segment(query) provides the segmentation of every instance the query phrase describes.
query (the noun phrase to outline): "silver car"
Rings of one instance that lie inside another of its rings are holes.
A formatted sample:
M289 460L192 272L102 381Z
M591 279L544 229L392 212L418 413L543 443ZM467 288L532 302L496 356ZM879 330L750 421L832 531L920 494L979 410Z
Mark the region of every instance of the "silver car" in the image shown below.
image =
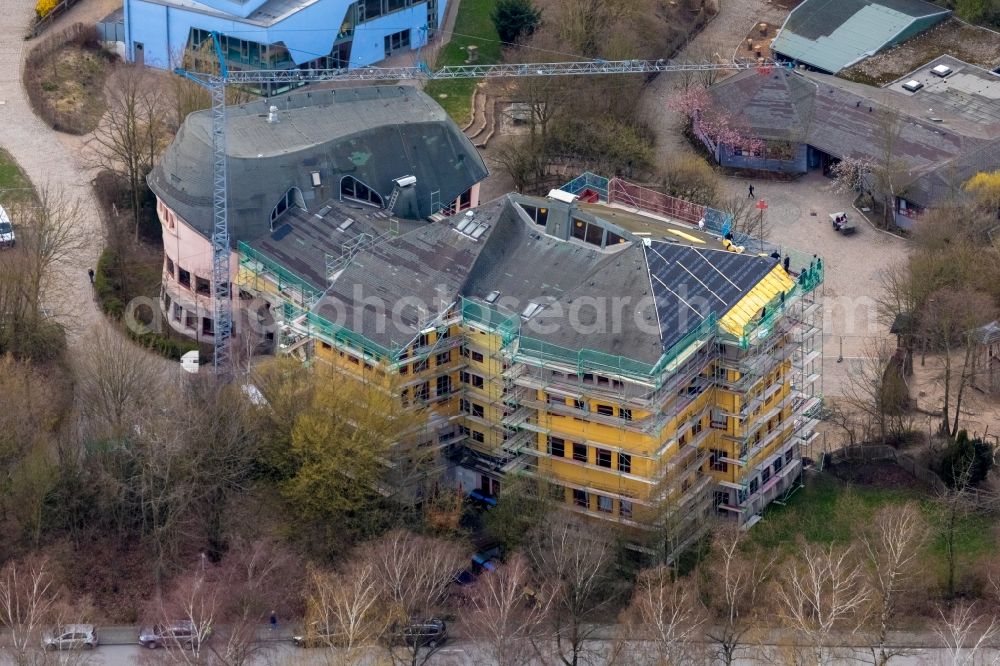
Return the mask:
M142 646L150 649L154 649L160 646L171 647L177 646L192 649L197 648L199 641L198 634L192 622L186 620L167 624L156 624L141 628L138 639Z
M44 633L42 640L43 649L52 650L83 649L92 649L98 645L98 638L94 625L88 624L75 624L54 627L51 631Z

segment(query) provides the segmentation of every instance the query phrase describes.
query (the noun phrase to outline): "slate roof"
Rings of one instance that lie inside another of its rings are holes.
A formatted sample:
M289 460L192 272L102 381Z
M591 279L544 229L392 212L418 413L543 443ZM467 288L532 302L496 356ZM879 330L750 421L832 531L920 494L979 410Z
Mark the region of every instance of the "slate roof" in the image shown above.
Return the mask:
M722 317L778 264L778 260L664 240L648 240L626 232L628 242L601 249L573 239L563 240L547 235L521 212L511 194L476 208L473 219L489 227L477 241L456 230L457 218L427 224L359 253L335 279L315 310L324 317L388 348L402 348L461 296L482 303L489 292L498 291L502 296L491 306L516 317L532 302L545 306L535 315L522 321L522 334L570 349L589 349L652 364L669 348L712 313ZM532 203L544 207L545 198Z
M479 154L439 105L419 90L406 86L370 86L361 88L294 92L281 97L227 108L227 142L230 233L233 241L254 239L270 231L270 211L289 188L298 186L309 209L319 201L338 196L341 177L354 176L388 200L393 188L392 179L407 175L416 175L415 195L407 206L397 207L397 215L420 219L432 214L432 193L437 192L438 202L450 202L489 174ZM212 166L211 119L208 111L191 113L147 180L151 188L173 211L202 234L210 236L212 220ZM267 123L268 106L278 106L279 122ZM311 173L320 172L321 187L312 187Z
M778 68L766 75L744 71L712 87L710 91L714 104L736 118L754 137L805 143L836 157L853 157L879 160L883 156L888 118L895 117L900 127L892 150L894 158L905 164L912 190L907 190L906 199L927 207L943 195L946 189L953 193L955 180L963 175L967 178L984 167L997 168L1000 162L996 157L1000 138L1000 123L977 123L970 103L953 109L942 106L928 110L928 102L919 95L906 95L889 88L874 88L823 74ZM931 112L941 123L931 119Z
M951 12L923 0L805 0L789 14L772 45L772 49L790 59L805 63L824 71L834 73L876 52L910 32L915 21L923 18L927 24L920 27L929 28L933 17L940 21Z
M251 248L267 256L320 291L327 289L328 283L326 272L327 258L340 258L345 250L345 244L355 242L362 234L374 239L395 231L405 232L423 226L423 222L396 219L392 217L393 225L388 215L382 210L358 203L329 200L310 211L292 209L281 218L275 230L247 242ZM341 231L342 227L348 220L352 223Z

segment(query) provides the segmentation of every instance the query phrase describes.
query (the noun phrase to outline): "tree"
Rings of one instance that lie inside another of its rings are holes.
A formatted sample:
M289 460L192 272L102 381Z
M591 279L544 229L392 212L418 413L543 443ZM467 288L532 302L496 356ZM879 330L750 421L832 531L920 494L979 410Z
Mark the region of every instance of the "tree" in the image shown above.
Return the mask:
M708 138L714 144L721 144L731 147L739 147L751 153L760 152L764 147L763 141L752 136L744 123L724 109L714 103L706 87L702 85L693 85L686 89L675 90L667 100L667 108L683 115L696 131Z
M747 543L747 533L736 526L724 526L714 535L710 556L701 575L703 584L701 593L710 615L706 636L711 641L715 658L726 666L731 666L747 651L749 641L766 614L764 599L767 584L773 574L777 557Z
M89 332L82 353L75 357L77 368L77 381L81 396L80 407L84 414L91 419L93 424L109 436L120 438L126 435L134 424L134 414L161 400L164 361L146 350L131 343L119 332L105 325L97 325Z
M337 572L314 570L309 575L306 600L306 624L304 638L310 645L323 646L330 650L328 661L338 665L347 666L361 662L367 649L385 636L391 619L383 602L382 585L376 565L359 557L347 562L343 569Z
M62 295L71 292L64 287L67 280L79 280L77 254L88 246L89 241L78 221L84 213L78 200L55 188L43 187L37 191L37 202L15 205L8 212L18 226L18 244L16 250L0 253L0 345L0 354L9 352L20 358L35 360L48 360L58 357L64 346L62 327L53 315L72 315L79 304L60 301Z
M970 439L965 430L960 430L954 441L950 443L943 456L940 465L939 474L949 487L961 489L975 487L986 478L993 465L994 450L987 443L980 439Z
M656 666L671 664L693 663L696 659L695 642L701 628L706 620L704 607L700 604L695 586L688 580L677 578L675 572L664 564L640 573L632 599L624 614L624 623L629 654L628 663Z
M948 652L947 663L953 666L972 666L979 663L979 656L1000 632L1000 625L992 614L982 614L975 612L975 604L957 603L949 609L938 608L940 621L933 629Z
M865 553L872 590L870 616L871 643L869 647L872 666L886 666L892 658L905 654L905 650L887 645L888 632L893 628L900 614L900 605L921 573L919 557L928 537L928 526L917 503L908 502L900 505L891 505L880 508L862 532L860 539Z
M845 389L844 400L853 412L863 416L863 423L867 426L865 436L885 444L901 436L908 428L906 414L909 408L909 392L904 380L901 360L886 340L873 340L867 344L864 354L860 358L850 359L851 369Z
M526 559L516 554L495 570L479 578L474 584L468 597L469 609L466 619L473 635L481 643L480 654L481 663L497 666L524 666L532 662L534 656L532 641L538 638L549 600L528 594L531 572Z
M975 197L977 204L989 212L995 213L1000 210L1000 170L990 172L978 172L964 184L963 189Z
M551 637L555 640L556 656L566 666L578 666L587 654L586 644L598 626L594 620L620 592L613 575L614 556L611 544L603 535L577 519L561 515L536 530L529 552L540 582L550 587L551 609L548 616Z
M16 666L30 666L42 662L41 647L42 631L50 627L53 620L57 602L55 584L46 562L42 560L35 562L8 562L0 574L0 622L9 633L7 648L10 657Z
M754 200L742 195L734 195L720 201L713 205L724 213L729 214L731 221L731 230L735 233L741 233L755 238L766 239L771 236L771 227L768 216L758 209Z
M161 646L183 649L171 650L171 656L182 663L191 665L205 663L210 650L206 643L220 621L219 617L226 586L220 581L215 567L207 563L204 553L199 563L176 578L167 595L156 603L150 617L151 623L170 626L178 622L189 622L192 632L189 644L181 644L177 638L165 637L164 641L175 641Z
M401 473L414 475L420 472L423 462L417 458L404 460L409 453L401 444L406 434L421 427L413 413L400 410L390 387L353 381L334 381L329 372L316 370L320 382L309 406L299 414L291 431L291 457L295 472L283 485L284 494L291 508L301 521L317 528L324 525L332 539L344 544L344 538L380 529L379 508L402 488L401 478L390 482L387 461L392 461Z
M969 339L973 330L993 319L996 309L992 300L987 294L971 289L956 289L945 287L934 292L928 299L921 320L923 334L931 347L941 352L943 395L941 432L952 437L957 436L963 398L970 379L971 360L975 345ZM954 352L963 353L959 367L955 369ZM954 404L951 399L956 369L958 373Z
M775 586L775 596L780 616L788 628L798 632L806 643L802 646L805 660L820 666L830 661L834 648L830 647L830 637L836 629L855 630L863 624L865 608L871 597L870 589L866 584L863 565L852 547L824 546L800 542L797 556L790 560L783 575Z
M377 540L362 547L355 557L371 563L378 575L380 600L386 609L390 634L387 648L394 662L411 666L423 666L440 647L439 643L423 643L417 640L408 645L398 640L398 634L408 623L438 617L448 589L466 558L460 546L448 541L421 536L402 530L394 530Z
M15 360L12 355L0 356L0 516L3 520L2 530L6 537L0 544L0 561L6 561L25 541L37 546L40 541L46 500L56 482L51 450L57 445L64 420L71 408L68 386L62 387L57 373L36 368L26 361Z
M223 666L242 666L257 661L256 657L265 649L265 644L258 640L258 631L268 620L270 612L288 613L298 598L300 562L281 545L269 540L253 540L237 539L229 553L213 573L219 588L217 609L218 619L214 638L208 645L214 661Z
M692 155L682 155L671 160L664 168L664 184L667 195L707 206L716 205L719 191L719 178L711 166L698 156Z
M106 94L108 109L93 135L92 144L95 166L118 174L128 191L135 227L135 234L138 239L141 210L148 191L145 179L153 167L155 159L169 142L170 136L167 130L167 116L163 96L149 71L141 65L125 64L118 67L109 78Z
M532 34L540 23L542 11L535 8L531 0L498 0L491 13L491 18L501 41L506 44L515 44L523 38Z
M505 478L496 506L484 514L484 525L488 533L499 542L502 552L507 553L518 551L530 536L532 527L545 522L550 506L543 494L543 482L523 474L513 474Z

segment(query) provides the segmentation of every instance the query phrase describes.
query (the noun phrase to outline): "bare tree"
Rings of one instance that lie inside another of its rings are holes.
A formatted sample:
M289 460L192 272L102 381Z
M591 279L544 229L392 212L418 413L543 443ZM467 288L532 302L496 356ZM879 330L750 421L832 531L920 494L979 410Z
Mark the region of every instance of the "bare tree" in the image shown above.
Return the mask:
M985 649L1000 633L1000 626L996 617L991 614L975 612L975 604L958 603L947 610L939 608L940 622L933 628L947 652L947 663L953 666L972 666L979 663L979 657Z
M907 431L908 423L906 417L909 404L908 388L904 380L902 360L885 339L879 339L868 342L863 355L859 358L850 360L851 368L845 390L844 401L851 411L862 416L861 423L870 426L864 435L869 438L877 438L883 444Z
M905 654L905 650L887 646L887 636L900 614L900 603L920 573L919 556L928 536L928 527L919 507L914 501L900 505L891 505L880 508L875 514L871 522L861 534L861 539L867 560L872 590L870 611L872 639L869 647L871 663L875 666L886 666L892 658Z
M969 382L971 369L971 357L975 346L970 339L971 331L991 320L996 311L992 298L987 294L969 289L957 290L949 288L942 288L933 293L929 299L921 320L924 335L941 354L942 368L943 398L941 432L954 438L958 434L962 403ZM962 356L957 369L953 357L956 352ZM952 404L953 383L958 385L954 387L955 398Z
M706 635L713 645L715 658L721 663L730 666L748 650L755 629L760 626L766 607L763 598L777 561L777 556L747 545L747 533L736 526L726 525L714 535L710 559L706 563L703 575L704 587L702 594L711 616L711 623L706 630Z
M219 620L214 639L209 644L213 661L223 666L244 666L255 661L257 656L266 649L265 644L258 640L259 629L266 623L270 612L277 608L285 610L298 590L296 574L299 568L297 560L278 544L268 540L243 541L237 539L227 556L217 568L215 575L220 592L217 605Z
M588 651L586 644L597 627L593 620L602 610L606 609L618 591L614 585L613 570L614 553L610 542L600 533L587 527L585 523L567 516L558 516L540 529L530 549L530 555L540 580L552 586L552 600L548 620L558 659L567 666L578 666Z
M328 648L329 652L326 661L337 666L349 666L363 661L367 649L384 637L390 620L381 595L382 587L378 571L373 563L360 559L351 562L340 572L313 571L309 577L307 599L306 627L302 639L305 644Z
M74 304L61 302L60 297L67 291L63 285L75 267L77 253L86 247L89 240L82 231L79 219L84 213L78 200L55 188L43 187L37 193L37 202L13 206L9 212L18 227L18 244L14 251L0 253L0 340L0 353L10 352L21 358L47 359L62 347L53 337L55 324L48 316L50 309L71 311Z
M655 666L670 664L692 663L696 658L696 641L706 620L705 609L699 601L697 591L691 581L677 578L675 572L664 564L641 572L632 599L624 614L625 640L628 663Z
M755 207L755 201L745 196L734 195L721 201L718 206L721 211L731 216L731 228L733 232L746 234L755 238L766 239L771 236L771 225L766 215L760 210Z
M525 558L515 555L494 571L480 578L474 585L469 596L470 611L466 618L472 633L482 644L480 651L481 663L499 666L522 666L531 662L534 655L531 640L537 639L547 608L548 600L537 596L531 597L527 594L531 578L531 571Z
M9 633L9 638L7 650L12 661L18 666L31 666L42 663L44 656L41 650L42 631L52 622L57 598L54 583L46 562L42 560L37 562L9 562L0 574L0 624L4 625Z
M167 596L157 603L152 617L156 623L169 626L182 622L189 624L192 632L189 640L182 644L179 639L167 637L165 647L180 648L169 651L171 660L190 665L207 664L211 653L206 642L216 629L224 591L224 587L215 576L214 567L207 562L207 558L203 554L200 563L178 576Z
M858 628L864 622L864 612L871 595L866 579L863 566L852 547L826 546L804 543L800 543L798 556L790 560L783 575L775 587L775 596L781 618L787 626L800 634L806 642L802 647L805 660L820 666L828 662L836 650L830 643L830 637L835 630L845 628L851 630Z
M75 357L81 409L94 425L110 436L120 437L127 434L132 425L135 414L153 403L162 401L160 380L163 376L164 362L146 350L131 343L120 333L106 326L96 326L89 332L83 353Z
M95 166L116 173L126 185L129 194L137 238L141 209L147 189L145 179L152 168L154 160L166 146L170 137L167 131L167 114L164 108L163 97L149 71L141 65L126 64L119 66L109 79L106 96L108 109L93 136L92 144Z
M420 536L403 530L395 530L364 548L358 556L371 562L378 574L381 585L380 596L387 609L387 614L398 633L407 623L435 618L440 613L447 590L464 561L464 554L460 546L448 541ZM396 640L394 635L388 642L390 655L394 662L414 666L424 665L442 645L436 641L413 640L408 642Z

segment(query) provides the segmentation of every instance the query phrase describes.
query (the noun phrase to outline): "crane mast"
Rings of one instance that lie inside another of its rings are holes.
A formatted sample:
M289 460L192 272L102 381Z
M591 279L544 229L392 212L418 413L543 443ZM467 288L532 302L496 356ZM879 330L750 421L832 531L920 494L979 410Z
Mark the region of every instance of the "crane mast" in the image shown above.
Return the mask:
M227 378L231 371L231 342L233 319L230 278L231 247L228 220L227 162L226 151L226 85L231 84L300 84L335 81L392 81L413 80L426 81L473 78L508 78L595 75L644 74L676 72L730 71L773 66L771 61L743 60L721 63L666 60L606 60L513 64L483 64L448 66L433 71L423 65L404 67L363 67L351 69L228 70L218 34L213 32L212 37L219 63L219 72L210 74L190 72L180 67L174 72L208 89L211 95L213 174L213 221L211 242L213 255L214 345L213 367L217 376Z

